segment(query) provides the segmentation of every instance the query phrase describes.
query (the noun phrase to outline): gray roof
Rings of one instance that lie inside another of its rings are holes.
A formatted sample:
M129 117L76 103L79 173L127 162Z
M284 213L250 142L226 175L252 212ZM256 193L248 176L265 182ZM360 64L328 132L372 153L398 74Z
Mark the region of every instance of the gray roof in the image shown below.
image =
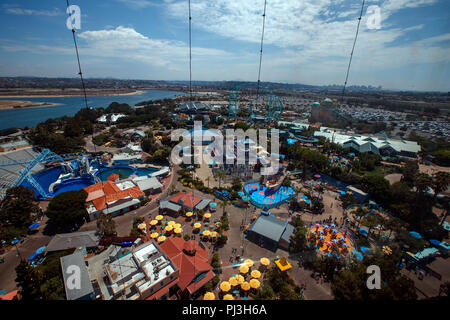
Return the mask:
M136 205L140 203L140 200L138 199L132 199L130 200L125 202L117 205L115 206L109 206L108 208L104 209L103 208L103 213L109 214L112 213L116 212L120 210L125 209L134 205Z
M200 210L204 210L209 204L209 203L213 201L209 199L207 199L205 198L196 205L196 209Z
M143 191L153 189L158 189L163 187L163 185L159 182L157 178L153 177L152 178L141 180L136 181L137 184L139 188Z
M181 206L166 200L162 201L160 201L160 209L168 209L177 212L181 210L182 208Z
M86 265L82 254L79 250L74 253L60 258L63 276L66 295L67 300L76 300L84 297L90 294L94 293L93 287L89 277ZM72 270L68 268L74 266L79 267L81 279L79 288L69 288L67 284L72 284L71 278L77 273Z
M46 251L49 252L57 251L61 251L73 248L84 247L94 247L98 246L99 242L99 237L94 229L94 231L89 231L70 233L62 234L58 234L54 237L52 239L47 246Z
M295 230L294 226L288 223L284 232L281 237L283 239L287 242L290 243L290 239L293 234L294 234Z
M288 224L287 222L270 216L261 215L251 225L248 230L259 234L265 237L273 240L279 242L280 239L285 231Z

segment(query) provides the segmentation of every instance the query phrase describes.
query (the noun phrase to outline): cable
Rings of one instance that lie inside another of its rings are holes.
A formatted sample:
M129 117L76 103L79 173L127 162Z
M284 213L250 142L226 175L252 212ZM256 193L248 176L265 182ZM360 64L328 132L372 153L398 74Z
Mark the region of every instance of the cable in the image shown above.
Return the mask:
M365 0L363 0L362 3L361 11L358 21L356 33L353 45L347 70L346 77L342 93L341 102L343 102L343 100L345 93L346 87L348 80L353 55L357 39L359 32L360 23L362 18L364 6L365 4Z
M76 52L77 60L79 69L79 73L82 85L84 96L85 107L88 109L88 105L87 98L86 89L83 76L81 65L76 37L75 33L76 33L72 18L72 14L68 7L70 7L69 0L66 0L67 7L67 11L71 22L73 39ZM96 153L96 146L93 140L95 132L95 124L93 127L92 140L92 141L94 148L94 153Z
M79 70L79 74L81 79L84 95L85 105L87 109L88 107L87 98L85 85L83 77L79 55L78 47L75 34L76 32L75 28L73 24L72 15L70 11L68 10L70 6L69 1L70 0L66 0L67 5L67 9L69 17L71 21L72 27L72 31L73 39L75 47L77 58Z
M256 99L260 98L259 97L260 81L261 68L262 64L263 48L265 26L266 8L267 0L265 0L264 4L263 23L262 33L261 40L260 54L259 67L258 75L257 90L257 95Z
M191 1L189 0L189 69L190 77L189 84L190 100L191 105L192 103L192 44L191 27L191 23L192 19L191 14Z

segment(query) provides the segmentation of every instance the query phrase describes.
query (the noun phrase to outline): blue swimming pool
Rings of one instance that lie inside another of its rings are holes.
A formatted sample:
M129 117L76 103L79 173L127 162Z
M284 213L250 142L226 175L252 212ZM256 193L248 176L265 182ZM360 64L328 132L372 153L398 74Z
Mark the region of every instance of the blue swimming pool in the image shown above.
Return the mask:
M62 168L59 166L57 166L52 168L44 170L32 175L33 177L43 189L44 191L48 192L50 185L55 182L58 178L62 171ZM24 181L21 185L28 188L32 190L37 194L38 192L26 181Z
M79 178L69 179L64 181L56 186L54 191L52 195L55 196L61 193L71 191L78 191L96 183L92 177L82 177L84 178Z
M71 191L78 191L86 187L95 183L94 179L89 176L80 177L66 180L59 184L55 186L52 194L50 191L50 187L59 177L62 172L61 166L57 166L52 168L44 170L32 175L37 182L49 196L54 196L64 192ZM37 194L39 192L26 181L22 182L22 186L26 187L32 190Z
M266 186L262 186L256 182L254 183L250 183L244 186L244 190L248 195L252 204L258 207L272 208L277 206L287 201L296 195L296 193L291 187L281 186L276 192L268 194Z

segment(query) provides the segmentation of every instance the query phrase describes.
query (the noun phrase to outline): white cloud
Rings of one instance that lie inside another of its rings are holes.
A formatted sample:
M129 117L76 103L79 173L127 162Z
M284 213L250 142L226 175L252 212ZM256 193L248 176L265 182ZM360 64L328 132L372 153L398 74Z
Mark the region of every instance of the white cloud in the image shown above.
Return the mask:
M153 39L143 35L132 28L120 26L116 28L108 30L86 31L79 34L79 38L85 41L84 47L80 49L86 54L95 56L112 57L127 60L132 60L157 66L172 67L172 64L187 63L188 51L188 47L184 42L161 39ZM205 56L213 57L213 56L226 58L229 54L223 50L193 47L192 51L194 55L198 57Z
M13 8L7 8L6 7L5 12L9 14L20 15L26 15L31 16L29 15L40 16L60 16L65 14L64 12L57 8L56 8L52 10L33 10L29 9Z
M153 6L159 6L159 4L148 0L114 0L117 2L124 4L129 7L133 9L142 9Z

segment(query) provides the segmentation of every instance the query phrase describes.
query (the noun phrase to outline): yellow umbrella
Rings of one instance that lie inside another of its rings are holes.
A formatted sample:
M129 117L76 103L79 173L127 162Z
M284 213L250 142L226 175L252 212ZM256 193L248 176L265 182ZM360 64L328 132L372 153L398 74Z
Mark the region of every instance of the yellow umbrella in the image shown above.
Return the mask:
M215 300L215 296L213 292L207 292L204 296L204 300Z
M241 265L239 271L240 269L240 273L245 274L249 272L249 267L246 265Z
M179 223L177 223L172 226L176 229L177 228L181 228L181 224Z
M251 279L249 285L250 283L251 288L256 289L258 289L260 286L260 281L259 281L256 279Z
M245 278L241 275L237 275L236 278L238 282L238 284L242 284L245 280Z
M187 217L191 217L193 214L193 212L187 212L186 215Z
M209 217L210 219L211 215L210 213L206 213L205 215L204 213L204 218L208 219Z
M223 299L224 300L234 300L234 297L230 294L226 294Z
M138 225L138 229L142 230L146 228L146 224L144 223L142 223Z
M256 279L261 277L261 272L257 270L253 270L251 273L251 275L253 278L257 278Z
M196 228L200 228L201 226L201 224L199 223L195 223L193 227Z
M162 215L158 215L154 218L159 221L163 219L163 216Z
M155 238L159 237L159 234L155 232L156 233L152 233L151 236L151 238L155 239Z
M214 231L214 233L213 231L211 235L213 236L211 237L217 237L218 235L218 233Z
M238 281L237 277L230 277L229 279L229 283L233 286L237 286L239 284Z
M250 289L250 284L248 282L244 282L241 284L241 288L245 291L251 290Z
M175 223L175 221L169 221L167 225L169 226L173 226Z
M181 228L175 228L174 231L177 235L178 234L182 232Z
M173 230L173 226L168 225L167 228L166 226L164 230L169 232Z
M252 267L254 263L253 262L251 259L246 259L244 262L244 264L248 266L250 268Z
M228 292L231 288L231 286L229 282L225 281L223 281L220 285L220 289L225 292Z
M165 236L162 236L158 237L157 241L159 242L163 242L167 239L166 238Z
M265 266L271 265L270 264L270 260L267 258L264 257L260 259L260 263Z
M207 230L203 232L203 235L206 236L210 236L211 234L212 233L208 230Z
M157 220L153 220L149 223L154 226L154 225L158 224L158 221Z

